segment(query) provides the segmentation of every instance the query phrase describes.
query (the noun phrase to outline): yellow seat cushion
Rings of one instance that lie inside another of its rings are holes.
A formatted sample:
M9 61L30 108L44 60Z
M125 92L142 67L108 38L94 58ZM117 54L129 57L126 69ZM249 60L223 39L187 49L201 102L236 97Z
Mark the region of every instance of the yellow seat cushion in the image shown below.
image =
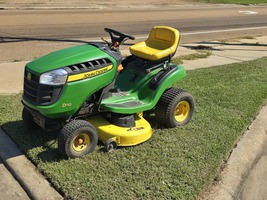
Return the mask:
M136 44L131 46L130 49L131 54L135 55L135 56L150 60L159 60L169 56L169 55L173 56L175 54L179 41L180 34L179 31L173 28L165 26L156 26L151 30L148 38L146 41L142 42Z

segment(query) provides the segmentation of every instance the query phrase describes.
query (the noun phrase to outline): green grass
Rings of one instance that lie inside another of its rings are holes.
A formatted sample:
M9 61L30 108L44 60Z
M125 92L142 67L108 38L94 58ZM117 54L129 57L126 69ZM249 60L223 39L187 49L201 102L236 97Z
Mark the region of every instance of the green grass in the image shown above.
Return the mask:
M253 61L203 69L188 71L185 79L177 83L177 87L184 88L192 93L196 102L195 112L192 121L187 125L181 128L167 129L161 128L151 117L150 121L154 128L154 136L148 141L135 147L121 148L111 153L103 153L103 145L99 144L93 153L80 158L67 160L62 159L56 148L56 134L48 134L41 131L30 132L26 130L21 121L21 95L0 96L0 122L2 126L28 156L48 178L58 190L62 192L66 197L74 199L194 199L212 181L218 178L218 172L221 166L238 140L257 113L267 97L267 58Z
M267 0L195 0L193 1L199 2L214 3L232 4L244 4L242 5L256 4L267 3Z

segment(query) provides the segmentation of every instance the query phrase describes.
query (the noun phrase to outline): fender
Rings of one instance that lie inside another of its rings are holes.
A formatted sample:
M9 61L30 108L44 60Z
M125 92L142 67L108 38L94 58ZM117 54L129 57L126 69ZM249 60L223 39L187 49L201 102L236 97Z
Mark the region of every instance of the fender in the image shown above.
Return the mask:
M155 90L162 84L165 79L176 71L178 67L175 65L173 65L168 68L166 68L162 70L156 75L152 78L149 84L149 88L153 90Z

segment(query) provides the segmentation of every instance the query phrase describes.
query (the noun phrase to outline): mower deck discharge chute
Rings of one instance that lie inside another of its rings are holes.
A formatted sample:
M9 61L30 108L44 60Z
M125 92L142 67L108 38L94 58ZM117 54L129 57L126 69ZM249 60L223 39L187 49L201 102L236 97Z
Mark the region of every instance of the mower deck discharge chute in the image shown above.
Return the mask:
M107 28L104 29L110 34L111 42L94 42L57 51L28 63L25 68L24 83L24 91L22 101L24 107L22 113L23 120L28 128L40 127L47 131L59 130L58 141L59 151L64 155L71 158L82 156L93 151L99 140L103 142L106 151L111 151L120 146L129 146L141 143L149 139L152 135L152 128L143 116L143 112L153 112L157 121L169 129L187 124L190 120L194 111L194 100L191 94L181 89L171 87L175 82L185 77L186 73L182 66L171 63L171 57L175 54L179 41L179 31L173 28L164 26L156 26L151 31L147 40L130 46L131 55L123 59L118 47L128 39L135 40L133 36Z

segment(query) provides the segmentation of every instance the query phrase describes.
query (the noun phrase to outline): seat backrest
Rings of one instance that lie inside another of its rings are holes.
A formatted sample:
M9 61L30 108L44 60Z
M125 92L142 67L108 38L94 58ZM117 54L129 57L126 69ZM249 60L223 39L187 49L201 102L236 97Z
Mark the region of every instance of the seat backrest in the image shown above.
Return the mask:
M175 53L179 43L180 35L179 31L173 28L165 26L156 26L151 29L148 39L146 40L152 42L157 42L164 43L167 47L172 49L172 54L174 54Z

